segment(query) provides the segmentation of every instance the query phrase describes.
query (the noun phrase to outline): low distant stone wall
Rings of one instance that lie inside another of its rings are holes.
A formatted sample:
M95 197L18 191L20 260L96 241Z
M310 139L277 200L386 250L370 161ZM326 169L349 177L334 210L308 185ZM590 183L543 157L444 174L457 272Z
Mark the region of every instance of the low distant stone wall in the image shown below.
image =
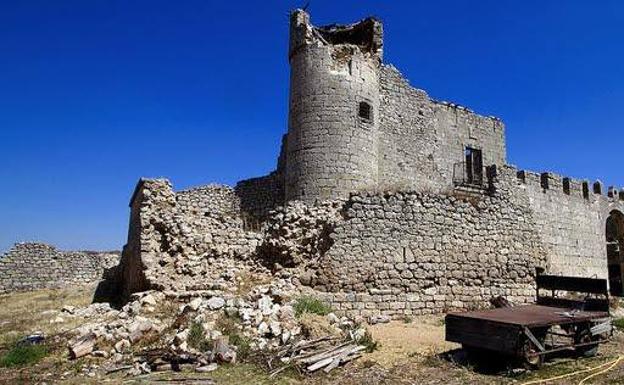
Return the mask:
M102 279L106 271L118 264L120 256L116 253L107 253L80 251L60 251L53 246L41 243L17 243L7 253L0 257L0 293L5 293L17 291L26 291L47 288L55 288L78 284L92 283Z

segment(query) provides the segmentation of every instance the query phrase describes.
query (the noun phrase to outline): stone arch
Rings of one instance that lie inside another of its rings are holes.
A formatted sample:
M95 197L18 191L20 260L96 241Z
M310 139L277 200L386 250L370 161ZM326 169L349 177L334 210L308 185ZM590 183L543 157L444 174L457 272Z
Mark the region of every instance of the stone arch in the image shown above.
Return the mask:
M606 220L606 227L605 231L606 235L607 260L609 285L611 294L617 296L624 296L624 214L618 210L612 210L609 214Z

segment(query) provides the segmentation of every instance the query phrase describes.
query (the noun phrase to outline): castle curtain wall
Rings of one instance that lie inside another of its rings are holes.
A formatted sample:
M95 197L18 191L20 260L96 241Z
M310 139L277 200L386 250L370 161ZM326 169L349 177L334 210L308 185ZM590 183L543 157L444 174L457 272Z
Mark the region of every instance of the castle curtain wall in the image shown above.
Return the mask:
M530 207L533 212L537 227L549 255L549 271L554 274L591 277L607 278L606 239L605 230L606 222L609 212L615 209L622 210L624 205L618 196L610 197L595 193L590 189L583 195L582 180L568 180L569 187L564 188L563 177L549 173L540 174L529 172L522 172L518 193L528 194Z
M411 192L396 192L385 194L356 194L346 203L345 220L332 235L335 243L325 256L313 281L313 286L325 294L324 298L345 313L364 316L381 313L397 317L403 315L436 313L456 309L484 307L493 296L502 295L517 303L530 302L534 300L534 280L537 268L547 268L547 254L532 215L526 194L517 194L516 169L504 167L500 170L496 182L496 193L465 200L452 195Z

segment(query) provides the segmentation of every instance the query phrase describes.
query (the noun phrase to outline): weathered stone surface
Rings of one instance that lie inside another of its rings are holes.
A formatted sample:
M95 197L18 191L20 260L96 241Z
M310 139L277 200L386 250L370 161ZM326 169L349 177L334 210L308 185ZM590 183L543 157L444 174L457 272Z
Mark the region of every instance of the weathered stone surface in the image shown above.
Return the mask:
M207 307L212 310L217 310L223 308L225 305L225 301L223 298L219 297L211 297L206 303Z

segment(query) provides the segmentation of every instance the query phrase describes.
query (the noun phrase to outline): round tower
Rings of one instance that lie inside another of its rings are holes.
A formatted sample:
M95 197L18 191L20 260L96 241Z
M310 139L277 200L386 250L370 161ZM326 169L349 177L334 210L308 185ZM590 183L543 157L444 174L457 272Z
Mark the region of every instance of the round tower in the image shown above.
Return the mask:
M382 24L371 17L351 25L318 27L311 26L308 14L300 9L291 13L289 58L290 66L289 123L287 138L285 194L286 200L314 201L342 197L355 190L374 189L377 185L378 176L379 76L379 69L382 57Z

